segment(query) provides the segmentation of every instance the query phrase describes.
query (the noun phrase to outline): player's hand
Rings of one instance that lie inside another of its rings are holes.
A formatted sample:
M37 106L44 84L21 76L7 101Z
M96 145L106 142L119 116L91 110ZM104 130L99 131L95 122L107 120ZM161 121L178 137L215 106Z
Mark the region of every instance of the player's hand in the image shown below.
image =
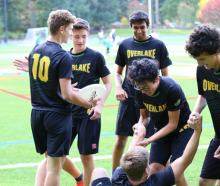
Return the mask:
M132 127L132 128L134 132L134 134L138 136L142 134L142 136L143 134L145 138L146 132L146 128L142 123L138 123L136 124Z
M141 146L145 147L151 143L151 142L148 141L148 139L147 139L143 140L143 141L138 143L138 144L136 145Z
M217 150L215 152L213 157L219 159L220 159L220 145Z
M29 68L28 59L26 55L25 57L27 60L28 61L23 61L16 59L15 60L14 62L13 60L14 66L16 66L18 70L21 70L25 72L29 72Z
M202 116L197 112L192 112L189 117L189 120L187 122L189 127L195 130L201 129L202 125Z
M127 99L128 97L127 93L125 93L127 92L123 90L121 86L117 86L119 87L116 87L116 94L115 92L116 96L116 99L119 101L123 101Z
M103 99L100 98L95 98L97 99L89 100L93 103L93 107L95 107L99 104L97 103Z
M94 107L90 110L89 115L93 112L94 112L92 116L91 118L90 116L90 120L94 120L100 118L102 110L102 106L98 104L98 105Z
M78 82L77 82L73 84L72 83L71 87L74 92L77 93L80 89L74 87L77 86Z

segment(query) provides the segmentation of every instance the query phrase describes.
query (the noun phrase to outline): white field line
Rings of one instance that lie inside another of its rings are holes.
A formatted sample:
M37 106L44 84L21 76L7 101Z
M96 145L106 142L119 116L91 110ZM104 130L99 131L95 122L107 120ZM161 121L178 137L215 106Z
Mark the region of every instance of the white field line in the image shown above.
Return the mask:
M28 167L37 166L41 163L40 162L38 163L22 163L11 165L6 165L0 166L0 169L8 169L13 168ZM107 159L111 159L112 157L112 155L107 155L103 156L95 156L94 159L95 160ZM199 146L198 149L207 149L208 147L208 145L203 145L205 146ZM75 162L81 162L81 159L80 158L76 158L72 160Z

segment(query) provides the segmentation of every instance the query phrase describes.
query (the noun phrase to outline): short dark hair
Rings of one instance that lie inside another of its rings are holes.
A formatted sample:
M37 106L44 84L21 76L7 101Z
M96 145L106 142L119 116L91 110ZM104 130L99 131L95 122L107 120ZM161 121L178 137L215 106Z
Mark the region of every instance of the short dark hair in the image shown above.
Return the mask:
M197 57L204 53L210 55L216 54L219 50L220 52L220 33L214 25L210 24L201 24L203 25L198 25L190 35L188 41L186 41L186 43L185 50L193 57Z
M76 18L76 21L73 25L73 30L86 29L89 33L90 27L89 23L85 20L80 18Z
M130 26L132 27L132 24L136 22L140 22L145 21L147 26L149 26L149 18L147 13L143 11L139 10L132 12L129 17Z
M128 67L128 71L127 76L129 82L133 85L138 84L136 85L145 83L146 80L148 80L154 83L156 79L159 74L159 63L157 60L153 59L146 58L142 58L142 59L133 60L132 64Z

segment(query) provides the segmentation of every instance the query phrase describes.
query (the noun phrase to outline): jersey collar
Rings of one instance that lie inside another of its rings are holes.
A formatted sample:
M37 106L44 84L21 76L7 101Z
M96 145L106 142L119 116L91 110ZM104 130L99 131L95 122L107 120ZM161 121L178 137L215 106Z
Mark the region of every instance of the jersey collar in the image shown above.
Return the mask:
M151 35L150 38L146 39L148 40L142 41L140 41L136 40L133 36L134 42L135 42L139 44L144 44L150 41L152 37Z
M83 52L74 54L72 52L73 48L71 48L70 51L71 56L74 57L79 57L84 55L86 50L88 49L86 48Z

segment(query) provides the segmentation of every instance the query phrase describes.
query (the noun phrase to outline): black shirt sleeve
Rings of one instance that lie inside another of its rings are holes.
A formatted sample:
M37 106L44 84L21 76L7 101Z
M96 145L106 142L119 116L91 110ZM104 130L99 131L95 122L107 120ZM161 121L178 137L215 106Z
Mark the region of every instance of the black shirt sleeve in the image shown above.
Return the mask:
M99 76L100 77L102 78L110 74L110 72L106 65L106 62L102 54L101 53L97 53L98 57L97 56L96 66L97 72Z
M175 111L181 109L183 107L183 103L184 99L183 101L182 91L179 85L177 84L172 87L170 89L167 95L168 95L168 100L167 107L168 111Z
M150 184L150 185L155 186L170 186L175 184L175 179L173 171L171 166L169 166L169 167L163 170L151 175L147 181L146 182L148 181Z
M71 57L69 53L65 52L64 52L63 56L60 61L59 64L59 79L62 78L66 78L71 77L71 78L75 77L73 75L72 68Z
M160 51L160 69L162 69L172 64L172 63L169 57L169 54L166 47L164 43L162 41Z
M198 91L199 95L204 95L203 86L202 84L201 71L200 69L202 68L198 66L197 69L197 79Z
M123 67L126 65L125 58L126 60L126 56L124 56L123 49L123 41L119 46L116 58L115 63L116 64Z
M143 109L145 109L146 108L144 104L143 103L142 92L139 90L135 90L135 104L138 108Z

